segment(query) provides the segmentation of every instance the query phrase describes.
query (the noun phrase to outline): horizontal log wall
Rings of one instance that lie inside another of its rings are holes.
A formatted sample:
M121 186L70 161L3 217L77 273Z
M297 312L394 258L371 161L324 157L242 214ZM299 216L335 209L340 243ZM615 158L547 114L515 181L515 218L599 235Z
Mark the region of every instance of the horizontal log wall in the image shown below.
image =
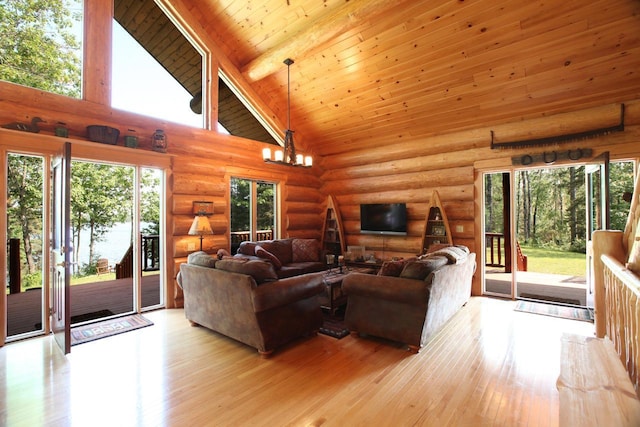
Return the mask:
M408 257L420 253L426 210L433 190L437 190L449 220L454 244L463 244L478 253L482 249L481 206L483 199L481 192L481 171L513 171L512 157L547 151L591 148L594 157L608 150L612 159L637 159L640 155L640 100L626 102L625 131L588 139L540 147L529 147L514 149L491 149L491 130L499 141L522 140L587 130L601 123L607 124L619 122L620 104L607 105L587 110L490 127L481 128L407 141L394 141L385 146L333 154L321 160L324 170L322 192L336 196L344 224L346 244L364 246L378 257L388 259L394 256ZM360 234L359 204L364 203L382 203L407 202L408 221L408 235L384 237ZM480 274L475 274L473 291L476 295L481 293ZM531 167L543 167L548 165L538 164ZM587 159L581 159L579 163L583 164Z
M134 151L140 153L151 149L151 136L158 127L166 131L168 143L167 156L172 158L167 195L167 237L166 241L167 265L167 305L172 308L175 298L181 299L175 281L181 262L185 261L190 243L199 248L199 237L187 235L193 218L192 201L211 201L214 205L214 213L210 218L214 234L203 238L203 249L213 254L219 248L230 249L229 198L229 180L233 176L277 183L282 203L280 229L282 237L320 238L324 197L320 191L320 167L317 165L309 169L265 164L260 153L265 144L116 110L102 105L65 97L0 81L0 124L16 121L28 122L31 117L39 116L45 120L40 135L52 135L57 122L64 122L69 129L70 138L86 141L86 126L94 124L106 125L119 129L122 137L128 129L134 129L139 139L139 148ZM109 150L111 146L95 143L93 158L100 158L100 150Z

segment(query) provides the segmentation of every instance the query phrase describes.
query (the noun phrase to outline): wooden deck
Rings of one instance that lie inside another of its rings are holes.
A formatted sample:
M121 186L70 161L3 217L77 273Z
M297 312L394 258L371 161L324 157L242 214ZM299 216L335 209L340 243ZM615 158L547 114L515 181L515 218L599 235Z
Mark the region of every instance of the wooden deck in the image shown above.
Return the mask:
M584 277L517 271L517 278L518 281L516 298L526 298L537 299L560 302L583 306L588 306L587 284ZM485 273L485 288L487 292L506 295L511 295L511 273L505 273L495 269L488 269Z
M76 318L108 309L114 315L133 312L133 294L132 279L128 278L71 286L71 316ZM7 295L8 327L8 336L16 335L40 330L42 326L42 292L40 288L16 294ZM142 307L148 307L160 304L160 297L159 274L142 276Z

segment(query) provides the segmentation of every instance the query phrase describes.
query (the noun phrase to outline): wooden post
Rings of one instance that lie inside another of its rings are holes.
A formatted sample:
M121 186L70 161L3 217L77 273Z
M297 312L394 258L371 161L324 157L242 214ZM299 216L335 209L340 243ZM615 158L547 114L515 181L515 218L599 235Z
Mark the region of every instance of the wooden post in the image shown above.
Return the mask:
M20 253L20 239L15 238L11 238L9 241L9 272L10 294L16 294L21 292L21 276Z

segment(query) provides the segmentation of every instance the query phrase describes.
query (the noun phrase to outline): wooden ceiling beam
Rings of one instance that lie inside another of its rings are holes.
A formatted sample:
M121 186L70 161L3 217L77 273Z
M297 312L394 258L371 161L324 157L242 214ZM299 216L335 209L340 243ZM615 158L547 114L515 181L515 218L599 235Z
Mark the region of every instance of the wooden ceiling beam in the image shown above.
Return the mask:
M346 3L341 7L312 23L309 27L300 31L291 38L267 51L247 64L242 70L242 74L250 81L255 82L283 68L283 61L288 58L296 60L317 47L337 36L386 11L390 8L400 6L397 0L353 0Z

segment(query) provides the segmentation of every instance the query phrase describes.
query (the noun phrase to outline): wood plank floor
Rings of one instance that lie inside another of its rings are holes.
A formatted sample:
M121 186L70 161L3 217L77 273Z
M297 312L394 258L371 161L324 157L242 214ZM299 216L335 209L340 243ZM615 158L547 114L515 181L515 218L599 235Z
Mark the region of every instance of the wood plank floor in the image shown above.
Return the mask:
M593 336L593 324L513 311L514 302L475 296L435 337L421 353L413 355L392 343L374 339L349 336L341 340L322 335L302 340L276 352L270 359L261 359L254 349L199 327L190 327L181 309L161 310L144 314L155 322L154 326L73 347L70 356L62 356L50 336L11 343L0 349L0 424L12 426L56 425L103 426L283 426L359 426L554 426L558 424L558 395L556 385L560 364L560 338L563 332Z

